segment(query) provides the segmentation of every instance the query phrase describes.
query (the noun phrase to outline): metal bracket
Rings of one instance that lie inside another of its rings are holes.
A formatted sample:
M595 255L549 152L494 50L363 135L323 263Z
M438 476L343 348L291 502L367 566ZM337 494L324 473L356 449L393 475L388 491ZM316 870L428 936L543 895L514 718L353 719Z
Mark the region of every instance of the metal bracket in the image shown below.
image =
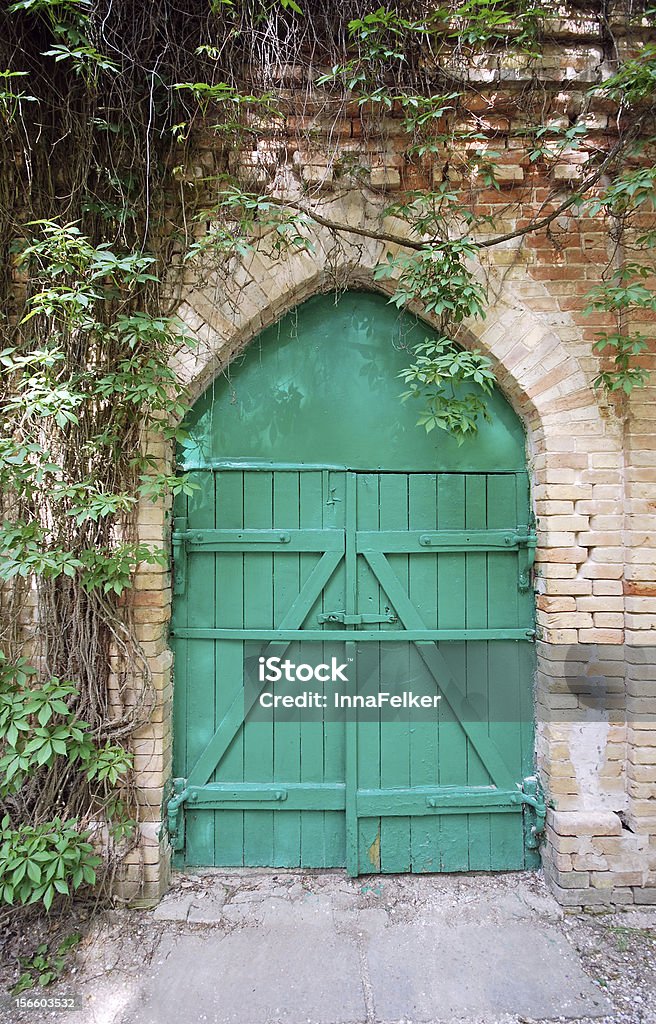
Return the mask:
M392 613L381 614L367 613L348 614L342 610L337 610L318 614L317 619L318 623L342 623L348 625L377 624L380 623L394 623L398 621L397 616Z

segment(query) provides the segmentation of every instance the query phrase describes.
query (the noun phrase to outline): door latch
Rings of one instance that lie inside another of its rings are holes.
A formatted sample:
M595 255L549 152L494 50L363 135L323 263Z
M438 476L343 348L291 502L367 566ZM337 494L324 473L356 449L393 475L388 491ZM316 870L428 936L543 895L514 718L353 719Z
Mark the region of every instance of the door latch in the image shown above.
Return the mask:
M364 613L348 614L342 610L323 612L316 617L319 624L332 623L342 623L346 625L361 625L385 623L394 623L398 621L397 616L390 612L381 614L369 613Z

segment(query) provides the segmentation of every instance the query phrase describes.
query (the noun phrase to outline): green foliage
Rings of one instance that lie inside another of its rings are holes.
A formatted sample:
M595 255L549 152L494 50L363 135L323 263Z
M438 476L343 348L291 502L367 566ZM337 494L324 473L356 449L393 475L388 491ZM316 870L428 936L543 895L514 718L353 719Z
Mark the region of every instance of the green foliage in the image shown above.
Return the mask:
M442 53L449 64L466 53L491 55L497 46L511 46L528 60L538 56L542 20L553 13L547 5L489 0L471 0L435 6L416 19L405 9L380 7L348 22L353 55L317 79L320 85L338 85L354 95L361 109L401 115L404 127L412 136L407 155L420 161L428 155L448 163L450 151L467 144L470 169L483 187L498 190L498 151L491 149L489 133L474 130L465 134L457 127L457 109L461 95L456 91L433 95L399 90L395 85L412 52L430 53L434 68L439 68ZM492 219L471 209L446 178L441 188L425 194L408 193L385 212L405 220L413 234L426 242L420 253L392 255L376 272L377 279L396 278L398 287L392 299L399 307L413 301L442 318L443 326L483 314L485 295L453 246L468 244L467 259L476 259L476 243L460 237L463 223L469 235L487 226ZM647 161L642 167L628 170L613 164L610 182L600 192L573 197L572 204L591 216L607 213L624 225L635 211L654 211L656 171ZM619 314L656 307L650 280L654 267L626 259L620 269L588 295L588 310ZM590 90L615 101L621 109L650 109L656 89L656 46L646 43L638 55L621 62L615 75ZM570 124L537 118L522 131L530 143L529 162L554 163L572 151L590 150L590 131L583 118ZM613 364L597 378L596 384L615 392L645 385L650 377L632 362L639 353L633 342L616 345ZM638 247L654 249L656 232L649 230L638 239ZM480 140L479 148L468 145Z
M33 681L35 671L22 660L13 665L8 663L4 653L0 650L0 796L18 792L25 780L43 768L52 768L58 757L72 764L78 763L88 782L108 783L112 786L130 769L131 759L123 747L113 744L98 745L87 723L79 719L71 704L80 693L76 684L53 678L36 685Z
M11 990L13 995L17 995L26 990L37 987L46 987L60 978L64 971L71 953L83 938L79 932L73 932L56 945L54 952L46 942L38 945L34 954L30 957L19 958L22 971L18 981Z
M519 4L503 0L470 0L452 9L442 7L443 17L448 21L450 34L455 35L472 46L489 45L506 40L512 40L513 46L531 53L537 53L535 48L541 19L550 12L546 7L527 3Z
M46 529L36 522L28 523L12 521L0 525L0 580L10 580L16 577L44 577L51 580L61 576L72 578L78 577L86 592L98 590L105 594L112 592L120 596L131 584L132 575L139 562L161 565L167 562L163 553L144 544L128 543L117 543L111 547L95 547L83 548L76 553L50 546ZM64 513L82 521L96 518L93 508L79 511L69 509ZM181 483L180 489L190 484Z
M656 310L656 291L645 282L654 278L655 267L633 261L625 261L613 271L610 279L591 289L588 294L587 312L598 311L617 314L618 319L636 310ZM594 352L610 354L611 364L594 379L594 386L610 393L619 392L629 396L635 388L645 387L649 382L650 375L647 369L635 362L649 347L649 339L640 332L626 333L619 329L613 333L601 332L593 347Z
M599 340L593 346L594 351L602 353L610 348L613 362L613 369L601 372L594 382L595 387L601 387L610 392L620 391L628 395L637 387L643 387L649 382L649 371L634 364L634 360L648 349L650 339L638 332L627 334L616 333L610 334L605 332L598 335Z
M476 252L476 246L466 239L458 241L443 241L427 245L418 252L411 255L405 254L394 256L388 253L386 261L377 267L374 274L375 280L396 279L396 289L390 301L400 308L418 300L425 311L448 318L449 322L458 323L468 317L485 317L485 290L475 279L474 271L467 267L465 260L474 256Z
M607 186L602 195L590 200L586 205L586 212L593 217L602 212L619 217L633 212L646 205L651 209L654 209L656 184L656 167L650 166L644 166L632 171L624 171Z
M115 61L100 52L92 45L89 36L92 5L91 0L18 0L7 7L11 14L26 13L38 17L48 25L52 34L57 41L50 49L42 51L43 56L53 57L56 63L69 60L75 74L84 78L90 86L94 83L99 72L118 72L118 67Z
M243 258L254 251L254 238L268 241L271 252L279 256L284 250L313 252L313 246L305 233L310 220L307 215L301 211L288 208L270 196L247 192L227 179L222 178L217 181L219 188L218 196L213 206L199 211L194 220L205 227L205 233L188 246L184 258L185 262L192 262L202 267L214 262L224 263L232 256Z
M75 709L79 696L79 686L53 677L37 685L35 671L23 658L11 663L0 650L0 799L5 801L21 792L29 780L38 778L42 787L48 778L56 777L59 765L79 774L90 788L92 803L100 813L102 808L110 825L125 834L132 827L125 805L111 795L113 788L126 777L131 768L132 758L123 746L106 742L99 743L87 723L80 719ZM0 826L0 902L24 904L41 902L48 911L56 895L69 895L84 885L94 885L101 861L89 840L90 833L82 827L78 816L64 820L61 816L35 824L14 821L14 815L6 813Z
M422 19L408 18L384 7L348 22L350 36L359 43L366 61L373 62L387 59L406 60L405 49L417 40L429 41L434 48L441 43L451 44L454 39L473 48L491 48L497 43L511 40L515 49L534 54L541 20L548 11L545 7L528 3L518 5L508 0L467 0L467 2L431 7Z
M50 909L57 894L67 896L85 885L94 885L97 871L102 859L95 854L87 832L80 832L76 819L64 820L57 817L38 826L26 825L13 826L7 814L0 824L0 899L3 903L27 905L41 902L46 910Z
M399 374L410 388L401 395L403 400L421 400L423 404L417 423L429 432L439 427L453 435L460 444L477 433L479 418L490 418L484 396L490 394L494 387L495 377L490 360L477 350L462 350L447 338L441 337L435 340L428 340L414 349L415 362Z
M13 481L22 493L36 482L47 483L49 497L79 524L131 511L142 492L138 484L133 494L107 492L89 475L75 481L67 478L52 449L64 446L70 430L91 417L103 422L102 429L90 441L97 456L114 461L122 456L122 432L148 409L144 423L162 432L161 415L180 419L185 410L168 358L173 346L184 340L184 333L178 320L127 308L143 287L157 280L150 271L154 257L138 252L118 253L104 243L94 247L75 225L45 221L34 224L40 235L19 246L18 265L28 271L37 287L27 300L21 344L0 351L0 360L10 387L4 410L21 425L21 439L0 439L0 473L21 478ZM67 355L71 345L107 355L88 361L71 362ZM53 439L47 451L42 442L47 421L52 419ZM149 493L150 484L143 480L143 494Z
M133 759L100 714L90 695L101 693L109 668L109 639L127 634L115 602L131 587L137 564L165 564L166 552L132 540L129 530L138 502L192 486L187 479L177 480L142 453L143 431L155 437L172 437L185 408L169 362L172 349L185 341L179 321L141 308L145 290L157 285L151 254L90 241L77 224L41 219L27 226L30 233L14 246L16 264L29 282L24 311L10 344L0 351L5 414L0 434L0 483L11 498L0 526L0 584L29 580L50 603L48 615L63 613L62 634L74 627L74 657L64 662L83 677L71 682L67 666L61 676L39 677L23 660L0 658L0 800L5 808L0 835L0 900L17 905L39 903L49 910L56 895L70 895L84 885L95 885L101 862L89 841L88 820L104 821L113 843L131 843L134 827L129 781ZM130 720L129 713L117 720L123 735ZM47 794L56 799L56 816ZM130 652L130 636L121 649ZM85 644L86 622L92 625Z
M654 91L656 87L656 44L645 44L639 55L625 60L614 74L601 83L592 87L592 91L600 92L619 103L624 107L638 105L653 98Z
M36 97L22 91L14 91L15 80L29 75L27 71L17 71L5 70L0 72L0 111L7 122L11 123L18 114L21 102L36 102Z
M588 311L603 311L626 310L630 307L644 309L656 310L656 292L642 282L654 276L655 268L632 261L627 261L614 270L609 280L604 282L590 290L588 294Z
M250 93L242 93L235 87L225 82L214 83L200 82L175 83L173 87L176 91L190 93L204 122L205 128L218 134L228 135L232 140L243 134L258 134L258 128L252 123L248 123L244 116L246 112L255 112L261 120L281 116L272 93L266 92L258 95ZM175 138L179 141L186 139L191 126L191 120L185 120L174 125L172 129ZM220 54L211 47L204 46L198 49L216 60ZM220 114L220 120L207 124L210 114L214 117Z
M413 233L420 238L433 235L447 237L449 226L453 223L456 216L461 214L461 204L459 195L449 182L445 181L434 187L432 191L416 190L406 192L403 198L389 205L385 211L385 216L400 217L412 226ZM474 254L474 246L466 253L470 256Z
M612 363L594 379L594 386L610 393L618 392L628 395L635 389L646 386L650 379L649 371L635 362L649 347L648 338L639 332L626 332L621 325L638 310L656 311L656 292L653 286L656 270L652 251L656 243L656 232L648 231L634 239L633 252L647 260L624 258L612 271L608 277L590 290L587 295L586 313L599 312L615 314L619 325L617 331L600 333L592 349L597 353L609 355ZM588 199L583 205L584 212L592 217L602 214L614 222L616 231L631 227L634 216L647 213L651 215L656 207L656 166L643 166L634 170L622 171L598 195Z
M293 0L278 0L282 9L285 10L289 10L299 15L303 14L302 8Z
M531 126L525 129L523 133L530 141L532 145L529 155L529 160L532 164L538 160L554 162L561 158L565 152L569 153L580 149L588 134L587 125L577 122L566 127L550 121L550 123Z

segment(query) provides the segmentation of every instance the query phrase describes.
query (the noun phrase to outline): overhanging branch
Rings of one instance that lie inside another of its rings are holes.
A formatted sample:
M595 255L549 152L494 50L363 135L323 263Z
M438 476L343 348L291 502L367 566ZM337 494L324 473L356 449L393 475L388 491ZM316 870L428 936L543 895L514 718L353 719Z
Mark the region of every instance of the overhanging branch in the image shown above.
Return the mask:
M639 134L642 126L642 119L638 119L626 133L620 137L599 166L570 196L556 207L553 211L523 227L486 240L474 243L480 249L491 248L502 243L533 233L549 226L557 217L576 204L597 184L608 170ZM387 231L345 224L324 216L317 211L300 203L268 196L267 200L281 207L294 209L308 217L316 223L334 232L354 235L399 246L414 251L424 251L427 246L438 244L442 239L437 238L416 240Z

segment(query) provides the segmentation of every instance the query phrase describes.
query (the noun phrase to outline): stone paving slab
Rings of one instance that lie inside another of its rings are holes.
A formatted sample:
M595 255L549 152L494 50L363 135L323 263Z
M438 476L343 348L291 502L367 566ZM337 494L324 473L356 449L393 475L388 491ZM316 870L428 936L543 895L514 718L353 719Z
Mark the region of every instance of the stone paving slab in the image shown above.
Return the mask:
M314 877L314 884L299 885L292 876L222 876L202 888L172 895L152 916L184 923L187 931L168 937L157 955L161 965L144 983L121 1024L163 1024L193 1020L193 1012L205 1014L197 1019L220 1024L352 1024L385 1021L436 1022L480 1016L487 1020L509 1013L532 1019L595 1017L608 1011L608 1002L583 971L573 950L559 930L561 911L547 893L535 893L527 880L508 885L496 879L451 879L389 877L355 882L329 874ZM211 926L200 936L188 926L201 921Z
M208 1021L224 1024L235 1024L271 1021L325 1024L343 1020L356 1022L365 1019L366 1011L360 979L358 951L353 941L343 937L326 921L314 927L306 922L297 926L293 920L280 920L263 929L244 927L227 934L214 931L167 938L164 951L165 962L144 984L123 1018L126 1024L157 1024Z
M433 927L393 926L371 938L367 945L367 957L376 1010L381 1017L391 1019L434 1020L437 1016L449 1020L464 1015L511 1013L539 1020L555 1016L575 1019L584 1016L602 1015L608 1008L608 1003L583 972L566 940L552 924L511 919L501 924L484 921L479 925L453 923L437 929Z
M85 943L75 985L82 1009L66 1014L66 1024L424 1024L514 1024L553 1021L614 1021L611 1007L599 986L584 972L578 954L566 937L562 912L537 876L530 873L488 876L395 876L349 879L341 872L275 872L204 872L197 876L177 876L172 893L153 911L119 911Z

